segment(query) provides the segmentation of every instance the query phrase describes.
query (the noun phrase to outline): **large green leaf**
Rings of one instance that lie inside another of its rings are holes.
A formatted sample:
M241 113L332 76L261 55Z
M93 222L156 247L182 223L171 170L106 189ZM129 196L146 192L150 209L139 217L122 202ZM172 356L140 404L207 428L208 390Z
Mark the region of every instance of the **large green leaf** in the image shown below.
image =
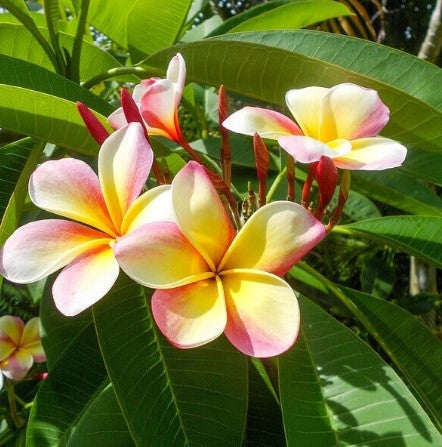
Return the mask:
M32 90L36 90L53 96L63 98L74 102L81 101L93 109L103 114L109 114L114 110L108 103L77 84L65 78L38 66L25 61L0 54L0 64L3 68L0 72L0 84L10 85Z
M74 103L70 101L44 93L24 88L0 84L0 127L56 144L76 151L88 154L96 154L98 147L85 127ZM101 117L104 123L105 118Z
M192 0L163 0L160 8L157 0L137 0L131 9L128 16L127 23L127 37L132 61L137 62L149 55L174 44L180 35L190 7Z
M412 55L393 48L357 38L311 30L250 33L240 35L224 36L223 39L235 41L237 36L243 41L258 43L291 51L344 68L350 73L356 73L361 75L365 78L376 79L386 84L408 93L421 100L431 105L438 110L442 110L442 93L438 87L442 75L438 67ZM411 122L415 125L415 119ZM310 62L311 58L305 61Z
M418 150L409 150L404 165L399 169L402 171L414 177L417 177L426 181L442 186L442 158L439 154L420 151Z
M75 317L64 317L55 307L50 290L50 285L47 285L40 307L40 313L43 329L43 343L47 357L49 375L40 388L33 405L27 432L27 445L32 447L75 446L89 446L106 447L110 445L132 446L132 441L109 381L99 348L90 309Z
M365 41L341 36L342 41L336 41L333 34L314 32L303 32L303 44L312 51L307 54L305 48L298 44L296 31L279 31L275 32L237 33L220 36L202 41L179 45L160 52L145 60L146 65L164 69L174 52L181 51L188 65L188 80L215 86L222 84L230 91L259 100L284 107L284 93L291 88L315 85L331 86L343 82L352 82L378 90L381 97L391 110L391 119L383 134L389 137L425 150L440 150L442 146L441 112L437 110L435 104L423 94L418 93L423 84L422 77L428 73L428 83L437 91L442 80L442 73L427 63L404 53L394 51L394 60L391 56L393 50L386 47ZM392 81L384 78L375 71L362 72L357 68L359 61L369 58L372 52L376 54L381 53L385 64L394 61L396 75ZM319 34L322 38L321 45L334 51L349 40L352 44L352 51L346 53L346 64L340 59L329 61L318 56L318 46L313 47L307 43L310 35L316 41ZM395 82L403 71L407 72L407 83Z
M2 218L9 201L16 187L17 183L35 144L35 141L29 138L25 138L14 143L9 144L0 148L0 219Z
M335 227L335 232L354 235L360 235L383 244L391 246L395 248L424 259L442 268L442 217L424 216L390 216L361 221L347 225Z
M1 214L0 233L0 246L2 246L6 240L15 230L19 226L24 204L27 194L28 181L39 161L45 144L29 139L25 139L6 146L0 149L0 182L2 195L0 197ZM0 276L0 288L4 278Z
M442 215L442 199L426 186L419 182L416 178L398 170L389 170L387 176L385 172L377 171L369 172L353 171L352 176L352 188L374 199L385 203L398 209L412 214L425 215Z
M307 299L300 297L302 320L300 335L294 348L280 358L280 391L284 422L288 446L306 446L313 447L354 445L399 446L431 446L440 444L442 439L428 417L414 397L394 371L368 346L351 331Z
M137 0L113 0L110 8L108 0L95 0L91 2L88 17L88 22L112 40L123 47L127 48L127 21L130 10L135 4Z
M53 67L46 53L37 45L35 40L31 33L21 25L10 23L0 23L0 53L9 56L24 60L48 69L53 71ZM80 64L80 80L87 80L103 72L121 65L113 56L99 48L98 46L88 41L84 40L82 46L82 54ZM65 48L71 53L74 41L74 36L61 32L59 34L60 46ZM39 30L44 36L48 35L47 29L40 27Z
M442 387L442 348L440 342L430 331L427 326L423 324L414 316L400 307L388 301L368 295L352 289L340 287L343 292L364 315L364 321L359 320L382 347L392 360L415 392L418 399L424 407L438 423L439 430L442 430L442 394L438 392Z
M135 446L134 442L128 430L112 386L109 384L90 404L79 420L72 435L66 445L66 447L104 447L115 446L128 447Z
M327 0L275 0L268 3L264 3L235 16L227 20L219 27L209 34L208 38L226 33L238 32L291 29L302 28L334 17L351 15L353 13L343 3Z
M282 447L286 445L284 432L283 430L281 409L278 402L268 388L254 365L250 363L249 368L249 385L248 408L246 438L244 443L244 447Z
M148 298L143 288L122 275L111 293L93 307L95 323L102 354L118 400L135 442L139 445L161 447L204 445L217 446L241 446L245 422L247 399L247 359L221 338L203 347L187 350L179 350L173 347L160 336L152 320Z

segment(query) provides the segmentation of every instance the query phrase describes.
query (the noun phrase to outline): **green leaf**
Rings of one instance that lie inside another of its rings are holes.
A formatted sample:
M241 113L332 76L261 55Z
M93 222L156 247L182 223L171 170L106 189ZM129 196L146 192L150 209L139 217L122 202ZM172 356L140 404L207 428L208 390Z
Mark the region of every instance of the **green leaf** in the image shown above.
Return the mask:
M371 218L380 217L381 214L375 204L369 199L365 196L357 192L358 191L351 190L344 208L344 214L348 216L353 220L357 221ZM329 208L332 209L337 205L338 201L338 191L333 198Z
M218 446L241 446L245 422L247 398L247 360L222 338L200 348L181 350L174 348L160 336L152 320L148 299L143 288L122 275L111 293L93 307L95 323L102 354L118 400L136 445L162 447L203 445Z
M91 2L88 17L88 22L111 39L111 40L125 48L128 48L127 41L127 28L126 28L129 12L135 4L137 0L113 0L110 8L108 0L95 0Z
M402 308L388 301L380 299L346 287L339 287L342 291L364 315L369 324L364 321L360 321L390 357L414 391L416 397L437 423L439 430L442 430L442 394L438 392L442 386L442 348L440 342L430 331L427 326L421 323L418 319Z
M434 99L428 97L423 80L435 89L431 93L438 91L442 78L440 70L417 58L368 41L339 36L340 40L333 34L310 31L278 31L274 32L238 33L216 37L199 42L184 44L160 52L143 61L148 66L164 69L174 52L180 51L186 60L188 69L188 80L215 86L222 84L230 91L269 103L285 106L284 95L288 89L313 85L332 86L342 82L352 82L376 89L391 111L390 122L383 132L385 136L425 150L442 150L441 111L436 108ZM379 74L379 70L369 70L366 61L370 58L370 67L373 67L371 53L375 54L374 59L383 61L382 68L394 61L395 76L387 79ZM322 47L327 47L328 51L338 52L341 56L331 61L319 56ZM396 81L404 71L407 83ZM366 71L360 71L359 64L365 60ZM344 62L341 47L353 50L345 53ZM321 39L321 46L317 44L319 35ZM309 42L310 36L315 45Z
M5 55L14 57L40 66L53 71L53 67L47 55L39 46L35 45L35 40L30 32L21 25L6 23L0 23L0 32L2 36L0 40L0 53ZM81 80L87 80L101 73L113 68L122 66L113 56L99 48L98 46L88 41L84 40L82 46L82 55L80 63L80 76ZM59 35L61 47L65 47L71 53L75 37L60 31ZM39 30L44 36L48 36L47 29L40 27Z
M282 422L282 413L277 401L264 382L254 365L250 363L249 368L249 399L247 421L246 439L244 443L244 447L283 447L286 445Z
M302 320L300 333L295 347L280 358L280 395L288 447L304 445L311 447L354 445L398 446L407 445L432 446L441 443L442 439L428 417L414 397L394 371L368 346L351 331L306 298L300 297Z
M442 159L439 154L420 151L419 150L409 149L404 165L399 170L415 178L417 177L431 183L442 186Z
M44 143L33 141L31 142L19 143L11 144L6 147L6 154L11 155L11 149L17 149L18 164L16 168L22 168L21 172L13 171L13 174L16 178L14 185L8 185L7 189L11 192L10 196L3 214L0 226L0 246L3 245L7 238L13 233L20 223L24 202L27 194L28 183L30 176L36 167L40 159L44 145ZM13 164L8 162L5 167L5 172ZM0 149L0 161L3 154L4 148ZM10 169L14 170L14 166ZM12 192L10 189L13 186Z
M219 27L209 34L208 38L226 33L289 29L295 29L302 28L335 17L352 15L352 12L343 3L327 0L275 0L271 2L262 4L250 9L227 20Z
M113 389L109 384L91 403L78 422L73 433L65 447L98 447L121 446L128 447L135 446L124 419Z
M0 127L47 141L81 152L91 154L96 153L98 146L86 130L73 102L35 91L13 86L0 85Z
M3 68L0 72L0 85L4 84L46 93L55 97L63 98L74 102L78 100L95 110L103 114L109 114L114 110L108 103L77 84L63 77L49 71L34 64L29 63L22 60L6 56L0 54L0 64Z
M30 447L48 447L66 445L77 425L98 396L105 390L109 382L100 354L93 325L91 321L86 327L79 331L66 349L51 368L50 373L41 385L33 404L28 424L26 445Z
M0 218L2 218L11 196L15 189L17 183L35 144L35 141L29 138L26 138L7 145L0 148Z
M388 174L380 171L376 172L360 172L352 171L352 187L371 198L385 203L398 209L412 214L425 215L442 215L442 199L430 189L411 176L393 169L388 171Z
M384 244L418 257L425 259L439 267L442 267L442 232L440 231L442 227L442 218L430 216L391 216L361 221L347 225L335 227L334 231L341 233L362 236L379 243Z
M134 4L129 13L127 21L127 38L132 62L138 62L147 56L172 45L177 41L180 35L188 13L192 0L163 0L160 8L156 0L137 0Z
M364 257L364 259L360 274L360 279L362 291L372 295L378 298L387 298L393 290L396 276L396 267L388 264L385 259L380 258L380 253L374 253L368 257Z
M2 194L0 197L1 211L2 216L0 226L0 247L4 244L6 240L15 230L19 225L27 192L29 179L40 159L45 144L29 139L24 139L6 146L0 149L0 182ZM4 278L0 275L0 289Z

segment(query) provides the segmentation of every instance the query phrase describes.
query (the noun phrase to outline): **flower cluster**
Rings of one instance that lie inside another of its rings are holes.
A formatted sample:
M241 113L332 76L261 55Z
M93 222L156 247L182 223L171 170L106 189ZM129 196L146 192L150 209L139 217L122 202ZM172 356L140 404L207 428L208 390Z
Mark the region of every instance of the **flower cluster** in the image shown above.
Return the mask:
M48 219L29 223L16 230L0 251L0 271L8 280L19 283L34 282L62 268L52 288L55 305L64 315L73 316L91 306L107 294L118 277L120 269L137 282L155 290L151 302L153 316L159 328L172 344L180 348L191 348L207 343L224 333L234 346L247 355L265 357L277 355L288 349L295 341L299 327L299 311L295 294L283 278L289 269L326 236L326 228L321 222L322 211L330 199L338 178L332 169L384 169L402 164L406 150L398 143L376 135L388 121L388 110L374 91L350 84L343 84L332 88L312 87L287 92L287 103L297 123L276 111L247 107L228 117L223 124L227 129L254 136L261 162L258 179L265 184L266 168L265 145L259 137L277 139L280 145L298 161L313 164L323 202L314 216L309 208L287 200L266 204L261 190L259 206L249 208L245 225L234 225L232 217L237 211L235 202L228 209L216 189L221 183L229 198L230 186L201 164L184 138L178 120L178 107L184 86L186 70L183 58L178 54L170 62L166 79L154 78L142 81L134 90L133 97L122 95L122 107L109 116L109 122L115 131L110 135L84 106L80 109L87 125L101 146L98 157L98 175L84 162L70 158L44 162L34 171L29 183L29 196L36 206L67 219ZM171 184L163 184L142 193L155 159L147 134L164 136L185 147L193 158L175 177ZM14 346L25 346L27 365L32 361L26 328L21 339L15 333ZM1 353L3 359L11 353L5 341Z

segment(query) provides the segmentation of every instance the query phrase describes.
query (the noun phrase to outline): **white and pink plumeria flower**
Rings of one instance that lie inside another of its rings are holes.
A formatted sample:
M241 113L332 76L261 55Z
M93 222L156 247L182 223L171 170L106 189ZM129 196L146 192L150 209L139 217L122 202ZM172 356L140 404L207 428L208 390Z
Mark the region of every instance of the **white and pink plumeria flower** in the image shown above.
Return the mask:
M300 205L286 201L273 202L260 208L237 233L223 204L205 170L199 163L191 161L179 172L173 181L171 192L176 221L151 223L138 228L115 245L115 254L123 270L136 281L146 286L157 289L152 298L153 315L159 328L173 345L180 348L192 348L209 342L224 332L232 344L244 354L260 357L275 356L287 350L296 340L299 327L299 311L296 296L292 289L281 277L325 236L325 227Z
M301 163L309 163L318 162L322 155L331 158L336 166L343 169L358 170L381 170L400 166L405 158L407 151L404 146L393 140L377 136L389 120L389 110L381 100L376 91L345 82L331 88L313 87L289 90L286 95L286 103L296 122L282 114L272 110L255 107L246 107L234 113L223 122L223 126L232 131L250 136L257 132L261 137L277 140L280 146Z
M178 53L170 61L165 79L157 78L152 78L144 80L139 84L135 86L133 93L133 98L139 109L146 126L147 132L150 134L162 136L181 144L183 140L183 136L178 119L178 106L180 102L185 84L186 70L185 62L182 56ZM122 107L112 113L108 118L110 124L115 130L128 124Z
M76 315L102 298L111 288L119 275L119 263L114 254L115 247L131 232L148 222L173 219L170 195L170 186L165 185L154 188L139 196L148 177L153 159L153 153L145 135L143 127L138 123L130 123L107 137L101 147L98 158L98 175L83 161L71 158L45 162L39 166L30 178L29 195L34 204L47 211L75 221L60 219L48 219L29 223L17 229L6 242L0 251L0 273L9 280L16 283L28 283L37 281L62 268L54 283L52 291L55 303L60 312L68 316Z
M0 389L3 382L3 375L12 380L22 380L33 366L34 362L39 363L47 361L41 342L40 323L40 318L33 318L25 324L19 317L9 316L0 317Z

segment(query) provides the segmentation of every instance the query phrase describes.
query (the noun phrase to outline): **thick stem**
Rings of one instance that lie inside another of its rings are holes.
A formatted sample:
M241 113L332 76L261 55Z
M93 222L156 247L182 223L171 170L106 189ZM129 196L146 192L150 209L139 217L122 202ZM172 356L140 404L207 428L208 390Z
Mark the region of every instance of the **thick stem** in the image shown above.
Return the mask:
M290 201L295 202L296 197L295 196L295 159L290 155L288 155L287 160L287 200Z
M266 198L267 203L269 203L283 179L285 178L287 170L286 166L278 175L275 179L270 188Z
M317 161L309 164L308 173L307 177L304 184L302 192L302 196L301 203L304 208L308 208L310 204L310 195L312 184L316 176Z
M93 87L100 82L120 76L133 74L140 78L148 78L154 76L160 76L164 74L164 72L155 68L144 68L137 66L132 66L128 67L118 67L110 69L105 72L99 74L90 79L82 84L85 89L89 89Z
M435 63L439 56L442 46L442 0L437 0L430 20L426 35L419 52L418 57L429 61Z
M6 388L10 410L11 419L16 427L20 428L24 426L26 421L22 418L20 416L18 413L15 396L14 387L14 383L10 380L6 380L5 386Z
M90 2L90 0L82 0L80 8L81 8L78 22L76 32L72 53L71 62L71 79L75 82L80 82L80 59L83 40L83 36L85 31L86 23Z

